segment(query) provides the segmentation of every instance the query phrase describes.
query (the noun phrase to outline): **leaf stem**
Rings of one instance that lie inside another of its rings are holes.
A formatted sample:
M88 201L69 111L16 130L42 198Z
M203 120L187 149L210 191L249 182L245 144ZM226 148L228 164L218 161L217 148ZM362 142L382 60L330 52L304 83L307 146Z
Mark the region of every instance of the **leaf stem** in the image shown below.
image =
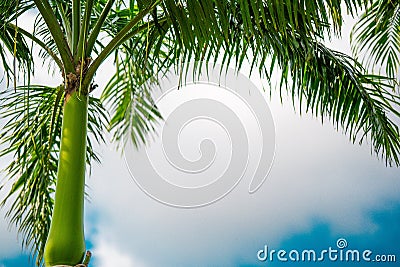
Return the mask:
M45 21L52 36L59 51L64 67L65 72L73 72L74 70L73 62L71 61L72 57L71 51L65 38L61 28L53 11L48 1L46 0L34 0L35 3L38 9Z
M109 12L115 0L108 0L104 8L93 29L90 34L87 45L86 54L86 56L90 56L93 49L95 43L100 32L101 28L104 23L105 19L106 19Z
M14 29L15 27L18 31L18 32L22 34L30 39L45 50L54 60L62 72L63 70L63 63L59 57L43 42L39 39L29 32L11 23L8 23L7 27L12 28Z
M72 3L72 54L75 55L76 55L77 48L79 40L81 24L81 17L80 19L81 13L81 5L80 0L73 0Z
M75 64L79 63L78 62L80 57L81 57L81 61L83 62L85 56L85 52L86 40L88 34L90 21L92 8L93 8L93 0L87 0L86 3L85 8L85 12L83 20L83 23L79 38L77 52L74 56L75 56Z
M127 34L129 34L130 30L142 20L161 0L156 0L153 4L139 12L114 38L110 41L99 55L93 62L90 66L87 72L82 85L83 87L87 87L90 83L93 78L95 73L104 60L121 44Z
M62 5L59 1L55 1L57 2L57 7L61 16L61 17L66 34L68 44L71 48L72 42L72 32L70 23L67 17L64 9Z

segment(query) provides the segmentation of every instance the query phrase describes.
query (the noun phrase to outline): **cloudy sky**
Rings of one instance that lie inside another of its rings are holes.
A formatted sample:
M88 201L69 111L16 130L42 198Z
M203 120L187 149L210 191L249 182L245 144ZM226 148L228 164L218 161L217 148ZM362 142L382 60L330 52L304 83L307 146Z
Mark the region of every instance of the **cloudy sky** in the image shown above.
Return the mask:
M282 104L276 91L271 97L264 93L266 102L270 108L275 128L275 157L268 178L256 193L248 194L248 188L252 177L251 172L245 172L241 180L231 192L215 203L198 208L184 209L163 204L155 200L142 191L131 176L136 162L128 162L129 168L123 156L114 150L115 146L109 143L96 148L102 159L102 165L95 165L87 181L90 200L86 202L85 230L88 248L95 254L91 266L98 267L120 266L124 267L187 266L364 266L363 263L331 261L326 257L323 263L280 262L276 257L262 262L256 256L261 249L292 251L315 250L317 254L326 249L338 249L337 240L343 237L347 242L347 249L363 251L371 250L373 259L378 255L396 255L400 261L399 241L400 231L398 224L400 217L400 180L398 169L387 167L370 153L369 145L360 146L351 144L346 136L335 130L329 122L321 124L320 120L307 114L300 114L294 110L290 101L285 98ZM9 228L2 209L0 213L0 267L33 266L28 257L21 249L20 242L14 228ZM343 40L333 40L329 45L346 52L349 51L349 32L352 22L349 18L346 22ZM197 141L194 146L187 142L180 145L181 152L193 161L200 157ZM100 86L105 84L112 65L108 64L101 69L96 81ZM55 84L58 80L49 80L46 71L37 71L36 82ZM220 148L217 143L217 156L229 155L229 146ZM252 75L251 80L260 91L264 82ZM201 139L205 131L197 124L198 135L186 138ZM269 164L251 162L253 158L249 157L248 167L257 165L266 168ZM216 138L223 137L225 131L215 130ZM369 264L395 266L395 263L371 263ZM258 144L251 137L249 143ZM23 22L29 25L29 17Z

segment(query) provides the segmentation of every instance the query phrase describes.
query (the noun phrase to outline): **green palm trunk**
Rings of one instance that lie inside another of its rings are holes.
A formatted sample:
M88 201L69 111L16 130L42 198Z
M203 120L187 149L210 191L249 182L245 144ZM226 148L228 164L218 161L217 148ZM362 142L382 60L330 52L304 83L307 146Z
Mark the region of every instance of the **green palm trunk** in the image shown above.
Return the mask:
M84 256L85 248L83 222L85 176L87 123L88 101L88 97L84 95L80 95L75 91L71 95L67 95L64 106L62 129L60 154L55 197L55 205L49 234L45 249L45 266L64 265L75 265L82 262Z

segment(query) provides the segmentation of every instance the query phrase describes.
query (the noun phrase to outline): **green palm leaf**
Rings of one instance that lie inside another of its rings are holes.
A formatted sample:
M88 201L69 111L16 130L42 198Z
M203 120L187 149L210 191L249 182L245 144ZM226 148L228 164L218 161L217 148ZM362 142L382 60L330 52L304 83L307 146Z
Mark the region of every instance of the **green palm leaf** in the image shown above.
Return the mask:
M345 133L349 134L352 142L357 141L361 144L367 140L372 140L372 150L378 155L389 165L400 166L400 138L398 126L395 121L391 119L392 116L399 117L398 105L400 98L392 93L391 80L382 76L366 75L363 67L353 59L346 55L332 50L319 43L300 43L299 47L287 62L282 65L284 72L281 83L286 83L288 75L293 81L289 88L293 99L300 99L300 105L304 105L306 109L322 118L329 118L337 128L342 128Z
M12 78L16 81L18 73L19 72L30 74L32 67L32 59L31 52L26 41L16 28L8 27L8 23L18 21L18 17L33 7L32 1L5 0L0 3L0 60L7 83L9 83ZM14 60L10 60L11 57Z
M381 0L377 0L372 4L362 16L358 23L354 26L352 34L353 36L353 50L356 55L362 58L362 61L365 62L368 67L375 67L377 66L384 69L388 76L395 78L399 74L400 58L400 0L391 0L387 1Z
M146 142L147 134L151 132L154 128L154 124L161 116L152 100L150 92L147 84L149 81L146 77L146 73L142 71L143 69L138 70L134 63L134 59L128 57L118 64L117 70L105 88L102 94L101 99L104 104L111 112L111 118L107 129L112 132L114 141L119 141L122 146L129 137L136 146Z
M340 28L341 18L335 20L335 15L339 7L333 3L329 5L319 1L309 1L301 4L294 2L280 4L273 2L241 1L217 2L211 1L198 1L183 2L165 1L157 12L158 18L163 24L150 23L144 31L148 38L144 41L136 37L131 37L135 47L145 43L149 60L143 56L137 65L141 68L152 63L168 66L199 61L198 70L202 65L202 60L208 60L223 55L221 59L225 67L231 62L235 62L238 70L246 60L251 63L252 68L257 66L260 73L269 78L278 67L281 71L280 91L288 89L294 100L298 99L301 105L305 105L307 111L314 113L323 119L327 117L339 128L349 135L352 142L362 143L369 138L372 142L372 150L388 164L400 165L400 142L398 126L390 117L400 115L397 110L399 98L391 93L394 87L391 79L375 75L368 75L363 67L349 56L327 48L322 44L324 33L329 32L331 23ZM362 3L345 2L349 5ZM161 38L163 45L156 44ZM158 57L164 60L153 60Z
M58 156L60 145L60 132L62 120L62 106L64 94L63 87L53 88L41 86L23 86L17 88L16 92L10 91L2 92L0 107L3 119L7 120L1 134L1 143L7 147L0 152L0 156L10 155L13 159L5 169L8 179L12 184L12 188L1 202L2 206L8 201L12 201L11 207L7 214L11 223L17 225L19 231L24 237L24 246L31 249L33 253L37 253L37 261L39 265L43 257L43 251L49 229L53 205L53 196L56 180ZM89 130L94 138L100 142L104 141L102 137L103 126L106 120L106 114L98 100L92 98L90 102ZM99 160L89 142L87 153L88 164ZM26 100L29 93L29 107Z

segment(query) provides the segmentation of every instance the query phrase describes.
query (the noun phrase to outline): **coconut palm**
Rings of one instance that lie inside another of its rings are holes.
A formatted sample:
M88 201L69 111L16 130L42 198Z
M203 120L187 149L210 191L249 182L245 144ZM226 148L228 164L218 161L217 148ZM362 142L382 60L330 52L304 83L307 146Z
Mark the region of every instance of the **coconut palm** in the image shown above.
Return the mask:
M367 67L382 69L389 76L400 81L400 74L399 70L400 66L400 0L394 0L384 1L382 0L375 0L363 14L358 22L353 29L353 49L355 54L360 57Z
M109 130L117 143L129 135L137 146L146 141L146 135L160 116L151 98L148 84L155 81L172 67L185 66L194 61L199 61L197 72L204 61L219 60L224 68L232 63L239 70L244 62L249 62L253 71L259 71L268 81L274 70L279 70L281 79L277 89L282 93L286 91L308 111L324 119L328 118L348 135L353 142L370 141L372 150L389 165L400 165L400 142L398 126L391 118L400 115L395 107L398 100L392 92L393 85L387 78L367 74L361 64L349 56L326 47L324 36L331 37L341 33L342 11L354 14L367 3L360 0L314 0L280 1L240 0L236 1L190 0L115 1L111 0L64 1L54 0L5 0L0 3L0 51L4 80L9 86L1 91L1 113L6 122L0 135L6 147L0 155L13 157L5 171L12 186L2 203L12 202L7 214L24 236L24 245L32 250L37 259L37 264L49 266L86 264L83 228L83 211L85 180L85 166L98 159L92 148L92 140L102 142L103 131ZM31 46L40 51L39 55L52 73L60 78L60 86L32 85L30 79L35 70ZM111 56L114 61L116 71L105 88L96 88L95 75L104 61ZM27 12L37 14L33 33L21 28L18 23ZM98 100L89 93L94 90L102 90L102 96Z

